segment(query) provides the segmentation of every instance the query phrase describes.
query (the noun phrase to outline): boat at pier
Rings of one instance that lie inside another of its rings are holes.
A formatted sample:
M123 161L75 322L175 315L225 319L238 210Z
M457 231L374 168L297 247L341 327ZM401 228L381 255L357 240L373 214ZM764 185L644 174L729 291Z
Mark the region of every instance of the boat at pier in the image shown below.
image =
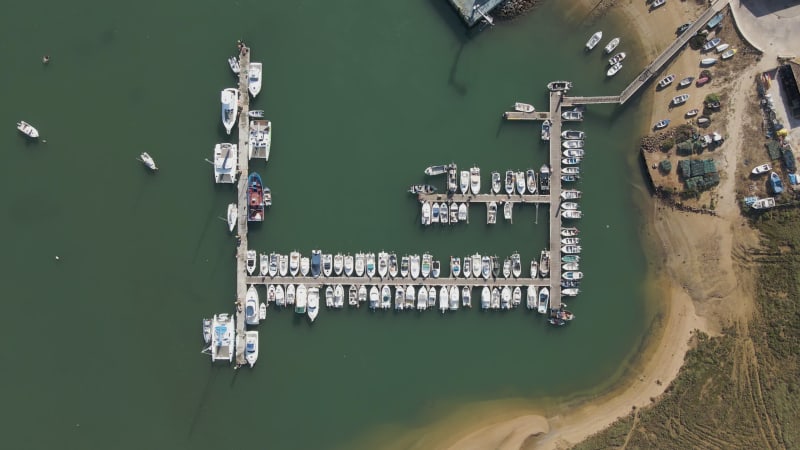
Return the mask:
M440 204L435 202L431 204L431 223L439 223L440 219Z
M459 220L458 215L458 204L454 202L450 204L449 211L449 222L452 224L458 223Z
M228 60L229 66L233 73L238 75L240 72L240 67L239 63L238 58L234 57L229 57Z
M245 358L251 368L254 366L258 358L258 331L251 331L245 331Z
M17 122L17 129L24 134L30 138L35 139L39 137L39 133L37 129L28 123L24 121Z
M550 268L550 250L542 250L540 254L539 271L542 277L545 278L549 276Z
M512 301L511 303L514 308L518 307L521 303L522 293L521 294L521 289L519 286L515 286L512 292Z
M295 285L291 284L289 284L286 289L286 292L285 303L287 306L296 304L296 289Z
M572 175L562 174L560 177L563 183L564 182L575 182L581 178L577 175Z
M402 307L399 309L410 309L414 307L415 291L414 286L410 285L405 288L404 295L404 299L400 299Z
M462 194L467 194L469 190L470 180L470 172L466 170L460 171L460 177L459 188Z
M246 267L247 271L251 276L255 272L256 266L257 252L254 250L247 250L246 255Z
M579 280L583 278L583 273L579 271L569 271L562 273L562 278L566 280Z
M307 257L301 257L300 260L300 274L304 277L308 275L309 274L310 266L310 259Z
M459 291L457 286L454 285L449 287L449 306L449 310L453 311L459 309Z
M504 286L501 291L501 303L500 308L506 310L511 308L511 297L512 293L509 286Z
M513 207L513 203L509 201L506 201L503 206L504 218L507 220L512 220Z
M348 254L344 256L343 270L345 275L345 276L350 277L352 276L354 269L354 259L353 255Z
M515 253L511 255L512 266L511 269L513 277L516 278L520 277L521 273L521 261L520 254L515 252Z
M289 268L291 276L296 276L299 271L300 254L296 251L292 251L290 254L290 259Z
M400 271L400 275L402 278L406 278L408 276L409 272L409 258L407 255L403 255L401 259Z
M561 80L557 81L548 82L547 87L551 92L566 91L572 88L573 84L571 81L564 81Z
M398 264L397 257L395 253L391 253L388 258L388 274L391 278L395 278L398 274Z
M451 270L451 277L455 277L456 278L460 276L461 272L461 262L459 257L451 256L450 264Z
M516 102L514 105L514 110L519 112L528 113L532 113L536 110L535 109L532 105L525 103L520 102Z
M391 308L391 290L388 285L383 285L381 289L381 301L380 305L381 309L387 309Z
M546 314L549 304L549 296L550 296L548 287L542 287L539 292L538 299L537 312L541 314Z
M535 279L538 275L538 262L535 258L531 260L530 265L530 277Z
M421 209L421 224L425 226L430 225L431 221L431 206L429 202L423 202Z
M153 158L146 152L144 152L140 154L140 159L145 166L150 170L152 171L156 171L159 169L158 168L155 163Z
M572 166L574 167L562 167L561 171L563 174L567 174L576 175L580 173L580 167L576 167Z
M337 253L333 258L333 271L336 276L341 276L344 266L344 257L341 253Z
M510 170L507 170L505 174L505 192L509 195L513 194L514 188L514 172Z
M579 263L577 262L568 262L570 263L566 263L562 264L562 270L567 271L575 271L579 270Z
M348 292L348 305L351 306L357 307L359 305L357 296L357 292L358 290L355 285L350 285Z
M415 185L412 185L408 190L409 193L414 194L431 194L436 192L436 187L431 185L423 184L419 184Z
M321 250L316 249L311 251L311 263L310 268L311 276L315 278L319 277L321 270L321 264L322 260L321 255Z
M515 173L516 190L519 195L523 195L525 192L526 188L526 184L525 173L521 171Z
M563 202L560 207L565 210L577 210L579 205L575 202Z
M567 139L569 140L564 140L562 143L562 147L565 149L579 149L584 147L584 140L574 139Z
M232 88L226 88L221 93L221 111L222 123L228 135L230 135L237 118L238 113L239 95L238 89Z
M485 310L485 309L489 309L491 305L491 292L490 290L487 286L483 286L482 290L481 291L481 308Z
M248 222L260 222L264 220L265 205L264 204L264 194L262 181L260 175L254 172L249 175L248 180L247 194L248 202Z
M471 287L469 286L464 286L461 290L461 306L467 308L471 308Z
M376 261L374 252L370 252L365 255L366 271L367 276L370 278L374 276L376 272Z
M536 174L533 169L528 169L526 173L526 179L527 189L530 194L536 194L537 190L537 185Z
M496 223L497 211L497 203L494 201L492 201L487 204L487 224L494 224Z
M258 62L250 62L248 69L248 89L250 94L255 98L260 92L262 84L262 63Z
M586 50L589 51L593 49L600 41L602 39L603 33L602 31L598 31L593 34L587 42L585 46Z
M580 254L582 249L580 245L563 245L561 248L561 252L565 254Z
M618 63L621 63L626 57L627 56L625 52L622 52L618 53L608 60L609 66L613 66Z
M479 278L482 273L482 258L480 254L476 253L471 256L471 270L473 278Z
M254 154L260 149L263 149L265 160L269 159L271 144L271 122L268 120L252 120L250 123L249 148L248 159L251 159Z
M369 308L373 310L379 307L380 297L380 293L377 287L373 285L370 287L369 294Z
M265 277L268 273L269 269L269 256L265 253L260 253L259 256L259 262L260 274Z
M753 202L751 206L752 208L757 210L766 209L772 208L776 206L776 202L774 197L764 198L758 199Z
M232 318L226 313L214 315L212 322L212 334L210 347L212 362L216 361L225 360L229 362L233 361L235 340L234 337L235 328Z
M287 275L289 266L289 257L286 255L280 254L279 257L279 269L278 271L279 275L283 277Z
M417 310L426 310L428 306L429 302L430 293L427 287L421 286L417 294ZM414 298L412 294L411 299L407 299L405 307L409 309L414 308L413 300ZM431 286L430 291L435 293L435 288Z
M502 270L502 274L504 278L509 278L511 275L511 270L512 262L510 258L505 258L503 263Z
M529 285L526 289L526 305L527 309L535 309L537 304L537 291L535 285Z
M576 254L564 254L566 255L562 255L561 259L562 263L579 262L580 260L580 255Z
M458 220L466 222L468 219L468 209L466 203L460 203L458 206Z
M210 344L212 335L211 328L212 330L212 323L211 319L203 318L202 323L203 340L206 344Z
M551 119L547 119L542 122L541 131L541 140L545 141L549 141L550 139L550 132L552 124L552 120Z
M500 307L501 296L500 291L497 287L493 287L491 291L491 296L490 305L491 309L499 309Z
M668 74L668 75L661 79L658 83L658 87L663 89L664 88L668 86L674 81L676 77L675 74Z
M618 46L620 42L620 38L619 37L615 37L605 46L604 50L606 54L610 54Z
M364 253L359 252L355 254L354 263L355 263L354 268L356 276L360 277L364 275L365 271L366 263L366 258Z
M327 286L325 290L325 293L326 307L331 308L334 306L334 302L333 289L331 286Z
M539 189L541 194L549 194L550 190L550 168L547 164L543 164L540 168L539 177Z
M246 293L245 302L245 321L247 325L258 325L259 321L258 308L259 310L258 299L258 293L254 285L250 285Z
M405 306L405 288L402 286L397 286L395 289L395 294L394 298L395 304L395 309L403 310Z
M279 255L273 252L269 256L268 273L270 277L274 277L278 274L279 262Z
M431 273L431 277L433 278L437 278L440 276L441 270L441 264L439 260L434 260L432 263Z
M312 288L308 288L307 299L307 314L309 318L312 323L314 322L319 312L319 288L315 287L310 287Z
M465 278L470 278L472 275L472 268L471 264L472 260L471 260L470 256L465 256L463 259L462 273Z
M561 217L565 219L580 219L582 216L582 212L579 210L562 210L561 213Z
M565 200L580 199L582 195L582 192L578 190L573 190L569 189L571 190L563 190L560 196L561 198Z
M440 175L446 173L451 166L454 166L454 163L449 165L437 165L431 166L425 169L424 173L429 176L433 176Z
M229 203L227 210L227 221L230 232L233 232L237 222L238 216L238 209L236 203Z
M573 237L578 235L579 233L579 229L574 227L562 227L560 231L561 236L564 237Z
M565 165L577 165L581 163L582 159L583 158L575 157L569 157L567 158L562 158L562 164Z
M329 253L322 255L322 272L325 277L330 277L333 272L333 262L332 264L333 256Z
M573 237L563 237L560 242L564 245L576 245L580 243L580 238L572 236Z
M480 191L480 167L472 167L470 170L470 190L473 195L477 195Z
M491 176L492 182L492 193L497 194L500 192L501 188L501 177L499 172L492 172Z
M607 77L611 77L615 75L620 71L623 66L622 63L618 62L614 64L607 70L606 76L607 74Z
M378 266L377 270L378 274L381 278L385 278L388 273L389 263L389 256L387 252L381 251L378 255Z
M455 193L458 188L458 181L459 173L455 164L451 164L447 170L447 186L448 192Z
M449 207L447 203L443 202L441 204L440 202L439 217L439 222L444 225L449 224Z
M420 257L418 254L410 255L410 274L412 279L418 278L420 274Z
M554 326L564 326L567 322L562 319L560 319L556 317L552 317L548 319L548 323ZM662 0L659 6L664 3L665 0ZM655 0L653 4L654 6L656 2L660 0ZM651 8L653 8L652 5Z
M564 130L561 134L562 139L564 139L577 140L575 139L581 140L585 139L585 132L581 131L573 130Z
M428 278L430 274L431 267L432 261L432 255L428 254L429 253L424 253L422 257L421 263L420 274L423 278Z
M249 111L248 112L248 117L251 118L263 118L264 116L264 110L251 110Z
M577 148L575 149L568 149L563 151L563 154L565 158L581 158L585 156L585 150L581 148ZM568 173L570 172L566 172L564 173Z
M275 290L275 304L278 306L284 306L285 302L285 293L284 289L282 285L276 285Z

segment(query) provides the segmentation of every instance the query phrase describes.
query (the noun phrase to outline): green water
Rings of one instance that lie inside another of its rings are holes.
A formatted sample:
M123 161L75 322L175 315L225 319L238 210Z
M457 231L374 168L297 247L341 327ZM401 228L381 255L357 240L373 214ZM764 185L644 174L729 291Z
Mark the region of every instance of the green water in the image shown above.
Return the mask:
M25 3L36 20L9 13L0 17L1 71L0 145L6 174L0 183L4 256L3 393L4 441L12 448L248 448L321 448L346 445L378 426L411 426L436 421L429 413L496 398L556 398L591 392L609 384L640 341L647 320L640 288L645 264L636 233L639 214L628 191L641 180L630 155L637 123L636 105L592 107L582 128L590 136L582 184L582 270L587 274L580 297L569 302L578 319L566 329L545 328L542 318L525 310L483 313L477 309L450 314L360 310L322 311L314 326L286 311L271 310L261 330L260 358L256 370L212 367L201 352L200 318L231 310L234 297L234 243L220 218L235 195L230 187L213 185L209 163L214 143L225 139L219 120L219 90L236 84L225 62L240 37L252 47L254 60L264 61L264 88L252 107L265 109L275 128L270 164L254 163L273 192L274 203L263 226L251 228L251 247L266 252L392 250L401 253L431 252L440 259L477 252L505 256L517 249L527 261L546 245L548 209L515 209L514 224L485 225L485 209L472 206L470 226L420 228L418 206L405 188L422 180L425 166L453 161L464 167L481 166L484 187L492 170L537 168L547 159L537 125L503 123L500 114L518 99L546 109L546 81L573 79L576 95L617 94L643 62L630 55L622 75L607 83L601 51L584 56L582 46L595 27L611 30L613 23L585 25L575 18L564 19L551 1L524 19L469 37L445 0L310 2L240 1L235 3L203 0L176 6L150 1L109 5L95 0L68 2L42 0ZM27 143L12 127L20 118L36 125L47 143ZM134 158L146 149L162 170L150 176ZM53 56L48 67L39 63L43 53Z

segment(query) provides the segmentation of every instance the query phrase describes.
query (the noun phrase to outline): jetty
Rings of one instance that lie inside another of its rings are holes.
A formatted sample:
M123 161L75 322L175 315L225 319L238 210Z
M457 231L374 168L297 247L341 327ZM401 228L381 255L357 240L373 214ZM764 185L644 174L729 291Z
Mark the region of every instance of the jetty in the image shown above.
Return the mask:
M496 194L454 194L438 193L426 194L422 193L418 194L418 199L422 202L441 202L476 203L488 203L492 202L503 203L550 203L552 198L548 195L530 194L507 194L504 192Z
M501 288L505 286L518 286L522 287L532 285L538 287L549 287L553 284L549 278L509 277L470 278L441 276L437 278L430 277L426 278L420 277L413 279L409 277L392 277L387 276L383 278L377 275L369 278L366 274L362 276L334 276L326 277L321 275L317 277L300 275L294 276L250 276L246 277L247 284L262 285L276 284L275 285L303 284L307 287L318 287L326 285L346 285L404 286L412 285L417 286L459 286L481 287L485 286ZM555 284L560 287L560 280L556 280Z
M246 255L248 247L248 226L247 211L248 207L247 190L247 182L249 170L249 159L247 150L250 136L248 113L250 97L248 90L248 72L250 60L250 51L248 47L242 45L239 55L239 63L240 67L238 87L239 91L238 167L239 175L237 183L237 216L236 281L236 307L235 322L236 328L235 359L237 366L246 364L245 355L245 298L248 287L247 282Z

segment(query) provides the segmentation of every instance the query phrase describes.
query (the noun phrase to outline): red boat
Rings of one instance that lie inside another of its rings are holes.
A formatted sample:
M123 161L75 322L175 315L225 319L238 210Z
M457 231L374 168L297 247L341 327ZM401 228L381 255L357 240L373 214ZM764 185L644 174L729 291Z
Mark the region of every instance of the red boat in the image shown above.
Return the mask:
M248 216L247 220L251 222L260 222L264 220L265 205L264 202L264 193L262 181L260 175L254 172L249 175L248 180L247 196L248 198Z

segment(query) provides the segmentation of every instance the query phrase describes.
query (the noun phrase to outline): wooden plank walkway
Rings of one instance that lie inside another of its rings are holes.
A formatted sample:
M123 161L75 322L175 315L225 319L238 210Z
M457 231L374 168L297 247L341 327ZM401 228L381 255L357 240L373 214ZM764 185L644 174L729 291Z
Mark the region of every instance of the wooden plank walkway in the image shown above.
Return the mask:
M338 284L347 285L405 286L409 285L442 286L464 286L483 287L524 286L533 285L539 287L551 285L551 280L547 278L536 278L532 279L528 277L512 278L514 277L505 278L501 277L485 279L481 278L460 278L445 277L424 279L420 277L416 279L398 277L394 278L386 277L382 279L377 275L371 278L366 276L359 277L328 277L320 276L316 278L309 276L287 276L283 277L279 276L274 277L266 276L250 276L246 277L247 284L261 285L278 284L284 285L293 284L305 284L307 287Z
M620 96L605 96L583 97L570 97L564 96L562 100L562 106L586 105L589 104L617 104L621 103Z
M542 112L534 111L536 112L527 113L515 111L504 112L503 117L507 120L537 121L542 121L546 120L550 118L550 113L546 112Z
M551 136L549 143L549 164L551 169L550 186L550 203L559 207L550 209L551 216L549 220L549 248L551 253L550 282L549 288L550 294L550 309L558 309L561 304L561 288L560 281L561 275L560 254L561 238L560 234L561 224L560 207L561 197L561 159L562 155L561 140L562 125L561 114L561 109L563 97L561 92L550 92L549 101L550 116L553 117L550 130Z
M445 202L470 203L488 203L493 201L499 203L503 202L520 203L550 203L551 199L549 195L537 195L527 194L521 195L517 194L507 195L504 190L501 194L457 194L447 195L446 193L418 194L418 199L422 202Z
M237 182L237 203L238 207L237 230L239 241L236 252L236 271L237 287L235 324L236 328L236 366L246 364L245 355L245 319L244 306L247 288L246 277L246 253L248 249L247 194L247 179L249 172L249 164L247 148L249 140L249 122L248 117L249 107L248 74L250 59L250 48L244 47L239 56L240 71L239 76L239 87L238 146L238 168L240 172Z

